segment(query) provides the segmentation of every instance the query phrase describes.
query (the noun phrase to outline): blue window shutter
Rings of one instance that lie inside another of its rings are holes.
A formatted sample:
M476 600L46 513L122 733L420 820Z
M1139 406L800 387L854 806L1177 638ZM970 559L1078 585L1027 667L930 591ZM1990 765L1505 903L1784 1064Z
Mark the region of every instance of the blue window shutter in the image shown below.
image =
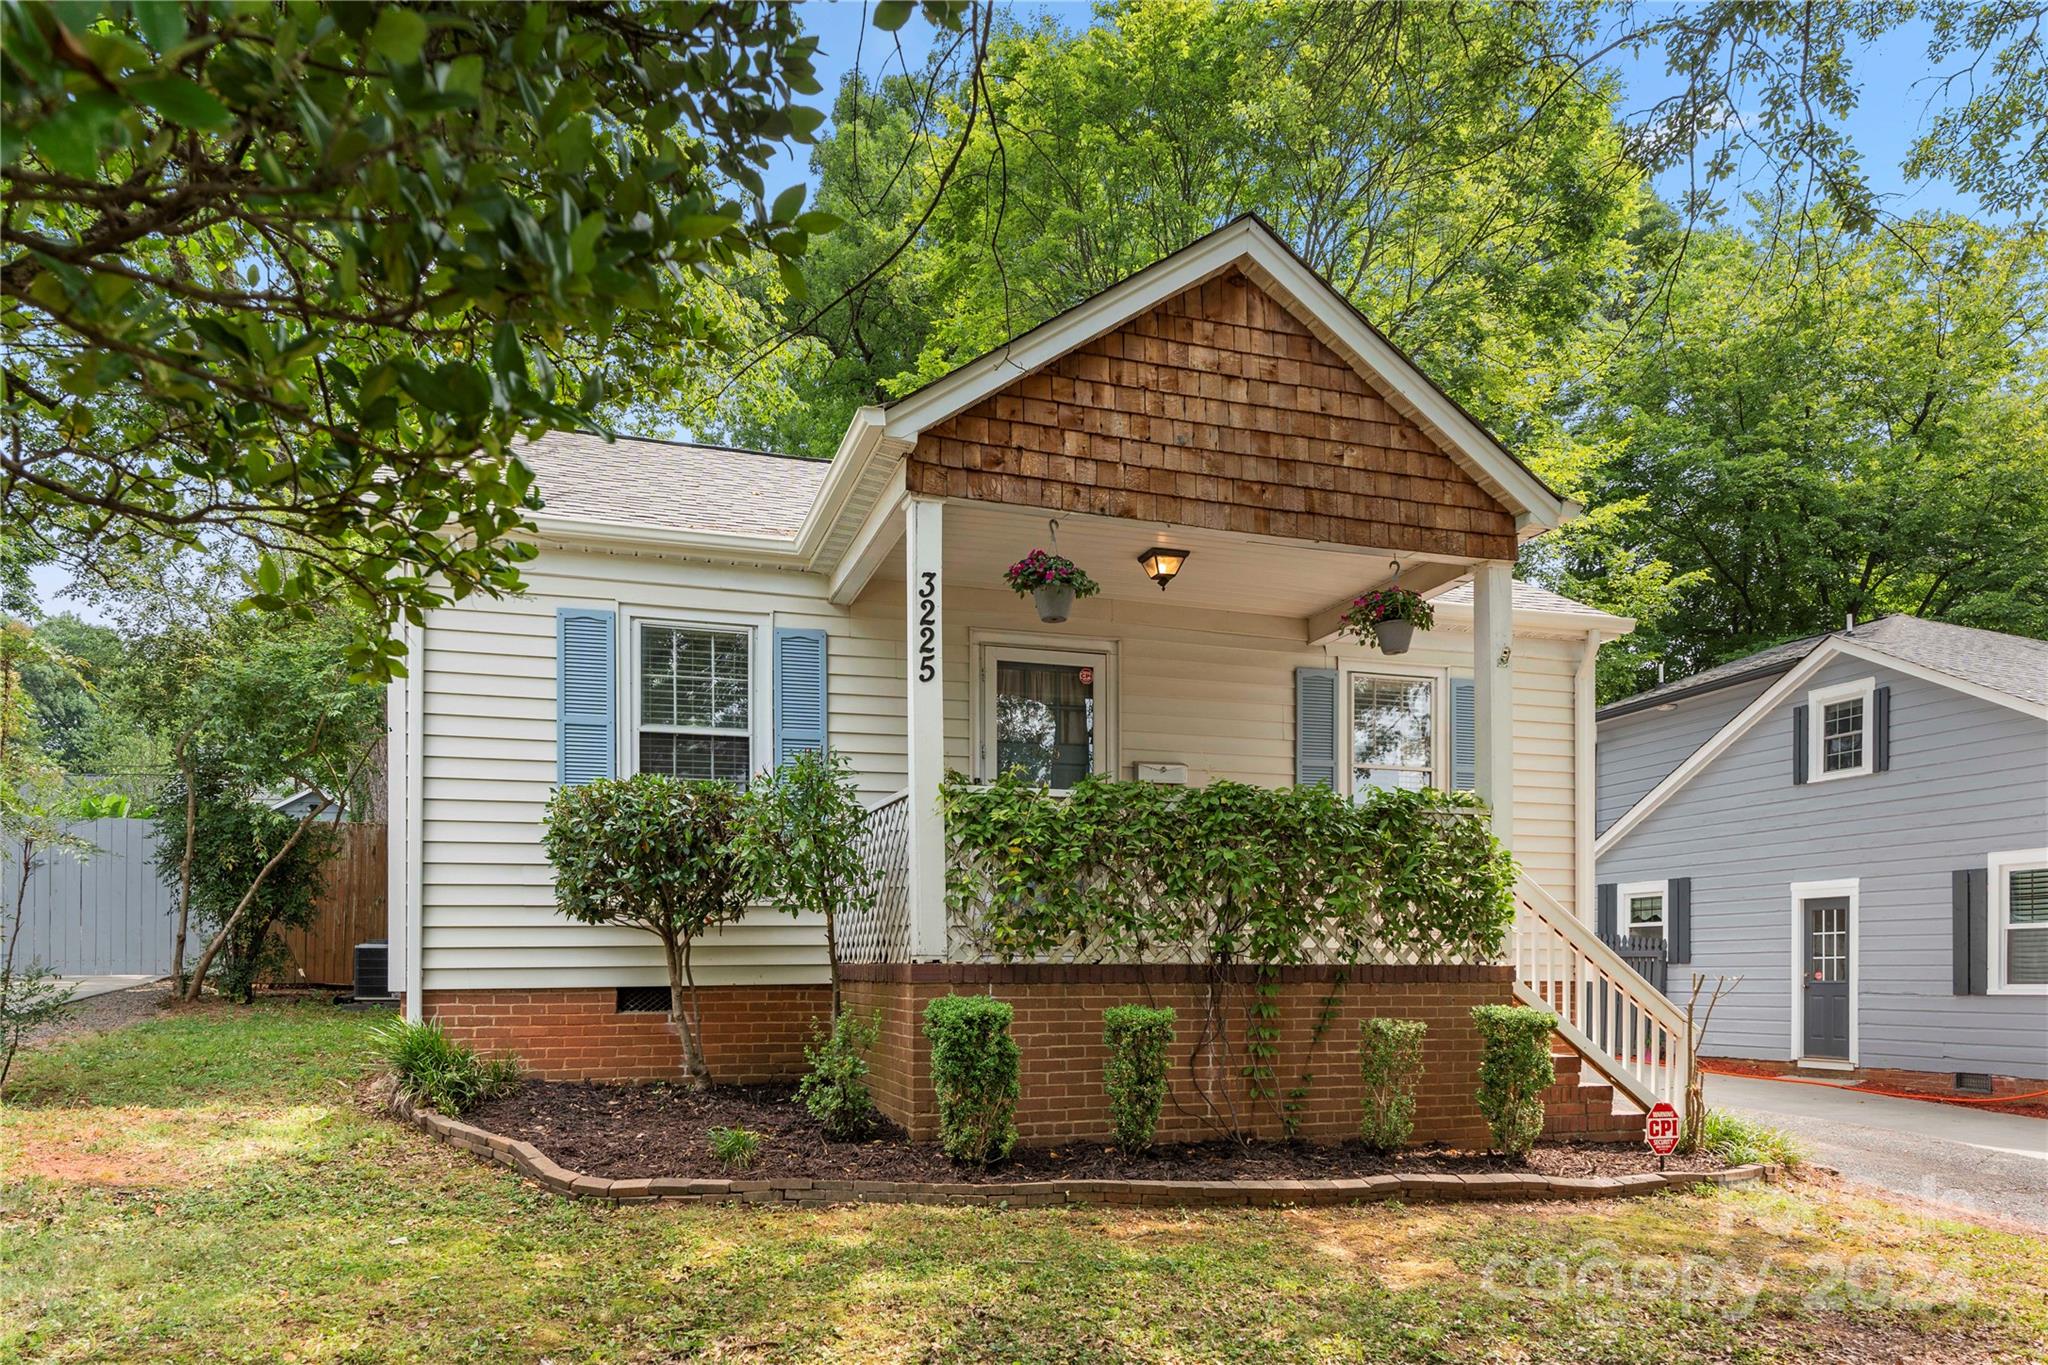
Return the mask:
M1611 941L1618 936L1618 883L1601 883L1596 886L1596 931L1603 939Z
M574 786L614 776L616 735L615 712L616 685L615 612L591 608L562 608L557 610L558 784Z
M823 751L827 743L828 686L827 679L827 632L820 630L778 628L774 632L774 754L777 767L801 750Z
M1457 791L1476 791L1476 727L1475 684L1472 678L1452 677L1450 683L1451 745L1451 789Z
M1338 734L1338 685L1336 669L1296 668L1295 674L1296 718L1296 762L1295 780L1297 785L1319 785L1335 789L1336 783Z

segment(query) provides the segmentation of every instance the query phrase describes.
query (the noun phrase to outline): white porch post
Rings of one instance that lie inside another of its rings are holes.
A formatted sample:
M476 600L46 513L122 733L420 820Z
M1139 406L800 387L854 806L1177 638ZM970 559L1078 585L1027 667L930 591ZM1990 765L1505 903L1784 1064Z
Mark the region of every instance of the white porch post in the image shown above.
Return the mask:
M1490 560L1474 566L1474 660L1477 766L1477 792L1490 806L1495 837L1512 848L1513 811L1512 708L1513 703L1512 636L1512 563Z
M905 505L907 722L909 953L913 961L941 960L946 955L945 834L937 799L945 768L942 621L943 595L943 503L936 499L912 496Z

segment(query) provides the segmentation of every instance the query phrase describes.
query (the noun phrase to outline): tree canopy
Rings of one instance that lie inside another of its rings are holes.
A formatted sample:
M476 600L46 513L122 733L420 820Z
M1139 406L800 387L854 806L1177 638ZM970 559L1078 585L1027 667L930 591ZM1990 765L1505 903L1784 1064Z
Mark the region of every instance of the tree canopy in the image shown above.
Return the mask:
M258 548L257 603L275 607L343 592L368 611L355 662L373 673L395 668L391 622L453 596L516 589L536 497L512 444L552 427L599 423L637 395L685 386L733 341L734 301L719 272L774 262L788 283L811 235L837 225L793 186L770 197L761 173L779 142L809 140L824 116L797 101L820 90L796 9L772 3L274 4L105 2L6 6L0 70L0 322L9 337L0 386L5 517L74 564L150 541L236 537ZM957 27L959 7L932 3L925 12ZM883 5L876 20L900 25L910 6Z

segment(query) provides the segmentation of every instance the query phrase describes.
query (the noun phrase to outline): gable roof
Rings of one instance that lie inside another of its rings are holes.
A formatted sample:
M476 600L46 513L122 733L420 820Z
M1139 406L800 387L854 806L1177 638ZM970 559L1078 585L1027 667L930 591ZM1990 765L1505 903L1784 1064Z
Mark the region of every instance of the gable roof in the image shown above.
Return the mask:
M1524 539L1559 525L1578 509L1548 487L1255 215L1244 215L962 366L883 406L888 436L906 442L1048 364L1197 285L1233 269L1240 270L1356 370L1505 507L1518 515Z
M537 518L544 532L593 540L641 540L829 571L891 486L892 475L925 429L1195 285L1235 269L1241 271L1365 379L1516 518L1517 534L1525 539L1562 523L1579 509L1550 489L1308 266L1262 220L1245 215L909 395L855 412L830 462L713 445L557 431L519 449L536 471L544 508Z
M1904 615L1883 616L1849 630L1813 635L1788 641L1659 686L1601 708L1597 718L1609 720L1748 681L1783 674L1829 640L1849 641L1894 660L1917 665L1960 682L1983 686L2035 705L2048 705L2048 642Z
M1855 659L1942 685L2048 722L2048 642L1900 616L1816 638L1806 654L1595 838L1595 857L1605 853L1765 717L1789 699L1828 663L1840 658ZM1900 623L1880 630L1886 621Z

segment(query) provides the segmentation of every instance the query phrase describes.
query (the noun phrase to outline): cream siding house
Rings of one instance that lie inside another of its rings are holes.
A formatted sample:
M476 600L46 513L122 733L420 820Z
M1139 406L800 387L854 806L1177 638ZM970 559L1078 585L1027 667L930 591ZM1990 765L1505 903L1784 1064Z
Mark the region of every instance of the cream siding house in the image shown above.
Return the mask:
M568 1075L651 1074L661 1044L610 1017L664 977L657 950L641 934L574 924L556 913L541 838L544 806L557 783L641 769L744 779L795 746L826 744L848 756L866 802L901 802L904 920L883 959L916 963L945 958L944 841L935 792L947 769L985 778L1020 755L1059 784L1080 771L1192 783L1325 781L1350 794L1376 782L1471 787L1527 874L1517 954L1540 944L1581 954L1579 968L1521 972L1515 989L1532 1002L1576 998L1560 981L1621 967L1591 936L1595 650L1632 624L1510 578L1517 546L1573 513L1253 219L1234 223L914 395L856 415L834 460L558 433L527 449L546 503L524 596L446 606L410 632L412 675L391 689L393 980L411 1016L437 1016ZM733 1036L759 1042L741 1069L773 1074L800 1041L825 972L821 927L761 910L696 952L700 981L730 992ZM1358 592L1397 581L1434 597L1438 624L1395 658L1339 636L1340 612ZM1003 584L1005 566L1055 539L1104 589L1052 626ZM1188 552L1184 569L1162 591L1137 560L1160 545Z

